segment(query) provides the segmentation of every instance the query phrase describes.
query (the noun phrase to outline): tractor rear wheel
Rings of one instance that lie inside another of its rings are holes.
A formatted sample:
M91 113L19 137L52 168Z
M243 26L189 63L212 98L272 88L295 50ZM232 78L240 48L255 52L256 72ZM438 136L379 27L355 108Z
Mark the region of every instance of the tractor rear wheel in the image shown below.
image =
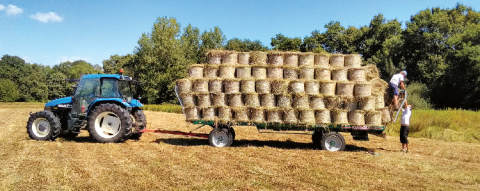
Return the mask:
M146 126L147 122L145 114L144 115L143 110L139 109L136 109L131 115L132 120L133 120L132 124L133 128L133 132L130 138L130 139L139 140L143 134L144 133L137 132L143 130L147 127Z
M130 115L128 111L117 105L113 104L103 104L98 106L97 106L89 116L88 119L88 127L87 129L90 135L90 137L99 142L103 143L122 142L128 139L131 134L131 129L132 127Z
M26 127L30 138L36 140L52 140L52 141L56 139L60 133L61 126L59 120L51 111L45 110L44 111L40 111L33 114L31 114Z

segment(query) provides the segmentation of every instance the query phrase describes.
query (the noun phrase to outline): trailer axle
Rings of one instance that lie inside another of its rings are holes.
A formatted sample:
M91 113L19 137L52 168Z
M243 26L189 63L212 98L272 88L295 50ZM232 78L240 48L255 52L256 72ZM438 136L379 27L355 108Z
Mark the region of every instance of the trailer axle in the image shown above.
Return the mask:
M137 132L143 133L147 132L160 133L171 134L178 135L182 135L196 137L207 138L208 140L209 135L207 134L194 133L188 132L177 131L161 130L145 129Z

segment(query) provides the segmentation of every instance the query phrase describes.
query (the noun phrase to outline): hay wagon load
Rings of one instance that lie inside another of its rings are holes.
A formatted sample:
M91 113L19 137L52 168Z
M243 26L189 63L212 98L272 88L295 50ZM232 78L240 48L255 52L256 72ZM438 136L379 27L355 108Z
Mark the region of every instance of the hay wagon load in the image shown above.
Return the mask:
M322 149L333 151L340 151L345 149L345 138L338 132L349 132L355 140L368 141L369 134L382 134L387 124L391 122L391 117L385 103L384 99L387 83L379 78L378 69L373 65L362 66L360 55L326 54L275 51L265 52L242 52L214 50L208 52L208 64L194 64L189 69L189 77L177 81L176 92L187 121L195 124L212 126L213 130L208 135L186 134L208 138L210 144L215 147L223 147L230 146L235 138L234 125L237 129L243 126L254 126L261 132L295 133L302 132L306 134L311 134L313 143Z

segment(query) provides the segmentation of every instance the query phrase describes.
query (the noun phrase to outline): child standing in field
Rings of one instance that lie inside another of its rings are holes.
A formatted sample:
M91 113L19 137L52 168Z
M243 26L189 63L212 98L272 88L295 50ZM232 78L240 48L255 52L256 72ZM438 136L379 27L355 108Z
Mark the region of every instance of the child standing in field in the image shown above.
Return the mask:
M411 109L412 109L411 105L405 104L405 109L402 110L401 128L400 131L400 140L402 144L402 151L407 153L409 152L408 145L409 123L409 122L411 115Z

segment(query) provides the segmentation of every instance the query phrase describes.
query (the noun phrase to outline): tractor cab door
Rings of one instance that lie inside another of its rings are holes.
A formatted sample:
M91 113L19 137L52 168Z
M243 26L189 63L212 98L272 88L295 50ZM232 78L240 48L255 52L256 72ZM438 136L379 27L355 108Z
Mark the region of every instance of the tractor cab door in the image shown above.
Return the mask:
M86 111L87 111L90 104L100 97L100 88L101 86L100 79L82 79L79 84L72 99L73 103L73 108L71 112L73 116L81 115L85 116Z

